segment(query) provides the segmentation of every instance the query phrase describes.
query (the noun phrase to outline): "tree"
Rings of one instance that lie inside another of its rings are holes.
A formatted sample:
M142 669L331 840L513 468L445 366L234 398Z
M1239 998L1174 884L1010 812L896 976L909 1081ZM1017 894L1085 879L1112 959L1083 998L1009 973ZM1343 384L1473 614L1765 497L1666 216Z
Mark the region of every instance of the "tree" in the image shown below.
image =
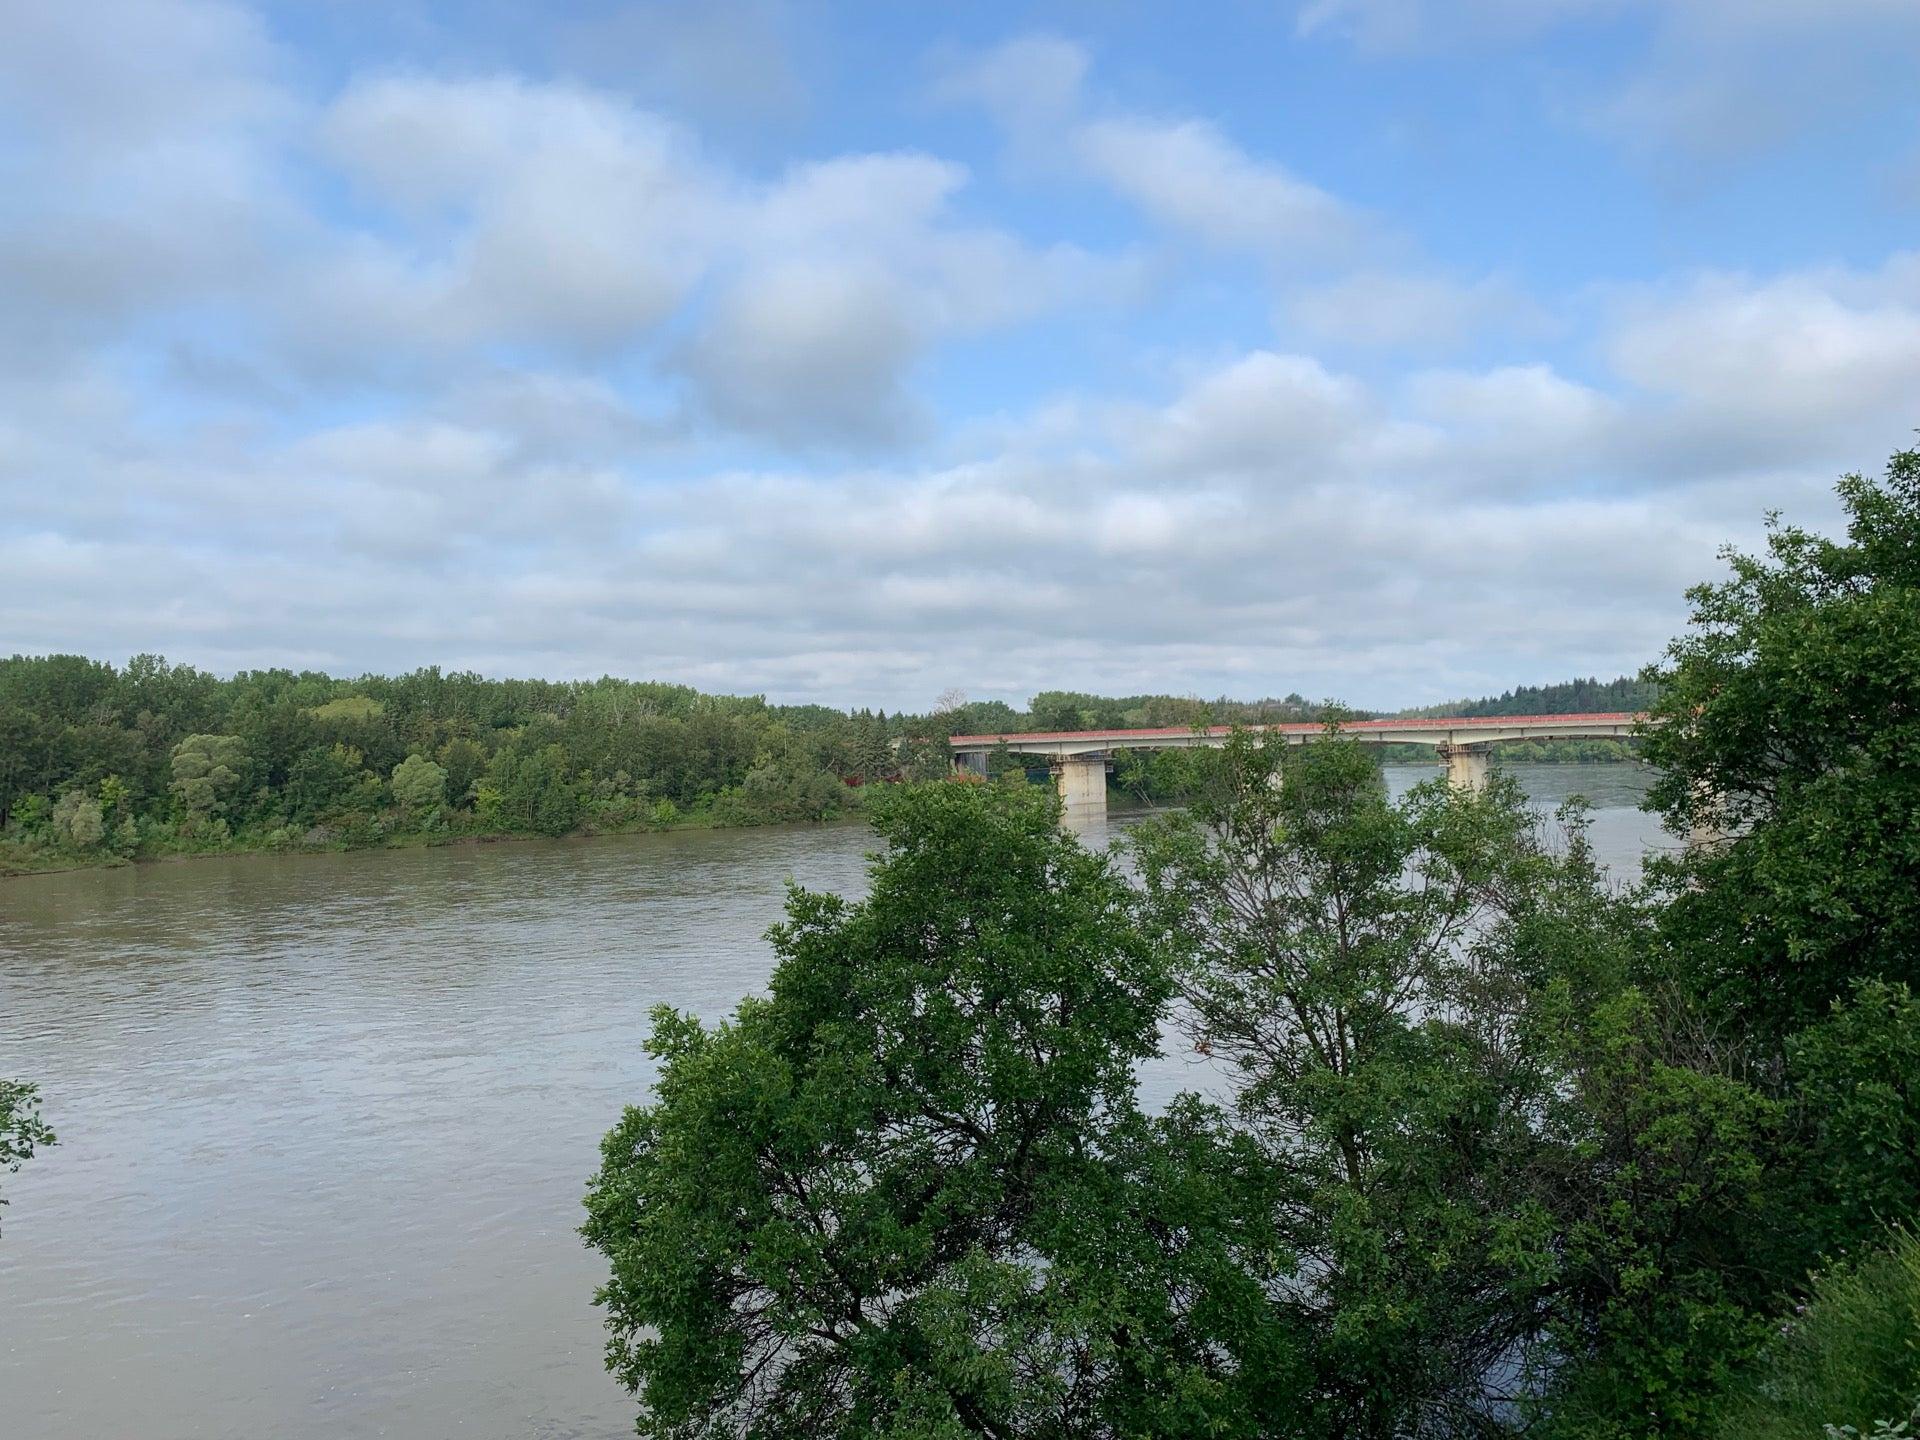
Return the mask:
M582 811L580 796L564 748L556 742L522 753L516 748L503 749L496 757L487 777L499 794L497 814L512 826L552 836L566 835L579 825Z
M475 784L486 772L488 759L485 751L472 739L456 738L444 744L438 755L439 762L446 772L445 790L455 806L463 805L471 793Z
M780 959L766 1000L748 1000L720 1027L659 1009L649 1047L661 1066L654 1104L630 1111L606 1140L583 1233L607 1258L608 1367L643 1400L640 1433L657 1436L1097 1436L1255 1433L1260 1390L1289 1380L1285 1353L1246 1355L1259 1280L1235 1262L1236 1241L1265 1256L1269 1238L1239 1233L1230 1215L1261 1212L1237 1187L1260 1184L1192 1106L1156 1127L1134 1108L1132 1066L1154 1051L1169 978L1132 920L1129 889L1106 862L1059 834L1050 796L1008 787L939 784L889 793L876 824L892 850L873 865L870 898L859 904L796 890L772 939Z
M1178 968L1196 1046L1230 1066L1239 1125L1283 1180L1272 1223L1281 1245L1306 1259L1296 1296L1310 1341L1312 1379L1297 1404L1298 1433L1355 1436L1491 1433L1501 1429L1542 1340L1540 1303L1555 1270L1552 1225L1535 1180L1550 1168L1554 1142L1538 1122L1567 1077L1552 1064L1543 1002L1550 973L1579 977L1583 993L1620 963L1611 951L1621 927L1576 828L1565 855L1551 852L1510 781L1473 796L1434 780L1393 804L1377 767L1359 745L1330 733L1315 744L1289 748L1280 736L1241 733L1194 765L1192 806L1132 832L1149 911Z
M1707 1005L1725 1008L1776 1039L1821 1017L1857 978L1920 983L1920 449L1894 454L1881 481L1850 474L1837 487L1849 521L1844 542L1814 535L1772 517L1764 557L1727 552L1732 579L1691 589L1692 626L1644 676L1661 688L1645 755L1661 772L1651 800L1677 832L1704 826L1732 837L1668 868L1667 927Z
M284 792L288 816L296 824L307 825L345 813L365 810L374 803L379 780L366 769L361 752L350 747L338 743L312 746L295 758L290 766Z
M0 1171L14 1173L35 1154L37 1148L56 1144L56 1136L39 1114L37 1087L23 1082L0 1080ZM6 1204L5 1196L0 1196L0 1207Z
M184 813L193 818L209 818L224 815L241 785L248 760L245 744L238 736L199 734L186 737L172 750L170 790Z
M845 787L827 772L809 767L790 756L779 758L770 757L755 765L748 773L739 791L725 798L730 802L722 812L729 823L751 824L820 822L829 818L839 809Z
M1798 1229L1809 1233L1807 1261L1870 1242L1887 1222L1920 1218L1920 1002L1906 986L1863 980L1825 1019L1793 1036L1788 1043L1790 1091L1799 1123L1790 1152L1801 1173L1790 1207Z
M71 790L54 807L51 822L55 838L62 844L78 851L96 848L106 836L103 807L100 802L82 790Z
M414 818L427 816L438 810L445 803L447 771L419 754L412 754L393 769L391 780L394 800L408 816Z

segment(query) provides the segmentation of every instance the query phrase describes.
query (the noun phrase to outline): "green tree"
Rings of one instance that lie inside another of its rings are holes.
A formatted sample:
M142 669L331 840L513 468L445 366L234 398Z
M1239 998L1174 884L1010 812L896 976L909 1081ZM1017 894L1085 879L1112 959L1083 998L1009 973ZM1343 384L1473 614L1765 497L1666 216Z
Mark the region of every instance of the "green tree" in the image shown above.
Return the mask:
M566 835L580 824L583 808L578 786L564 747L554 742L523 753L515 746L501 750L490 767L487 784L501 796L494 809L499 819L510 826L552 836Z
M1564 985L1555 985L1563 1080L1545 1100L1540 1125L1548 1145L1529 1181L1544 1208L1554 1261L1538 1298L1545 1346L1530 1403L1542 1440L1676 1440L1709 1428L1725 1390L1743 1376L1769 1333L1768 1312L1799 1277L1774 1231L1786 1213L1776 1189L1790 1172L1775 1166L1785 1113L1780 1102L1723 1070L1712 1054L1712 1028L1630 986L1598 1001Z
M0 1171L16 1173L23 1163L34 1156L37 1148L56 1144L56 1136L39 1115L37 1087L23 1082L0 1080ZM7 1203L4 1196L0 1196L0 1207Z
M1645 675L1661 689L1645 754L1661 770L1651 800L1677 831L1708 827L1733 837L1671 867L1666 924L1706 1001L1777 1037L1820 1019L1856 978L1920 983L1920 449L1894 454L1881 481L1850 474L1837 487L1849 521L1845 541L1831 540L1772 519L1764 556L1727 552L1733 578L1691 590L1692 626Z
M722 816L731 823L747 824L820 822L833 816L841 806L845 786L832 775L790 755L783 758L768 758L751 768L738 792L731 796Z
M63 796L53 809L51 823L55 838L60 843L76 850L90 850L100 845L106 834L103 807L99 801L82 790L72 790Z
M1792 1202L1793 1216L1810 1235L1808 1248L1829 1254L1869 1242L1887 1223L1920 1220L1920 1002L1906 986L1864 980L1824 1020L1798 1033L1789 1042L1790 1091L1799 1122L1791 1153L1803 1175Z
M199 734L185 737L172 751L170 789L184 814L199 819L225 815L242 784L249 759L242 739L229 735Z
M410 818L425 817L438 810L445 803L447 773L442 767L418 754L413 754L394 768L391 778L391 787L395 801Z
M780 958L767 999L744 1001L732 1021L710 1030L693 1018L657 1010L649 1049L662 1066L653 1105L629 1111L605 1142L583 1232L612 1265L599 1299L608 1312L610 1369L643 1400L640 1433L658 1436L1098 1436L1256 1433L1257 1389L1290 1378L1284 1352L1245 1362L1259 1282L1234 1262L1235 1214L1260 1212L1235 1187L1260 1182L1208 1136L1205 1116L1190 1107L1156 1128L1134 1108L1133 1065L1153 1052L1170 985L1158 958L1131 921L1130 891L1109 865L1059 834L1050 798L1038 790L945 784L894 792L879 806L877 827L892 849L873 866L870 898L859 904L796 890L772 939Z
M1357 743L1332 736L1302 747L1242 732L1195 766L1191 808L1136 828L1133 840L1150 910L1179 970L1196 1046L1230 1066L1239 1123L1286 1181L1272 1222L1284 1246L1312 1261L1298 1298L1309 1316L1314 1378L1298 1412L1311 1433L1359 1437L1490 1431L1516 1373L1540 1335L1538 1302L1553 1268L1551 1225L1535 1186L1551 1144L1537 1122L1560 1082L1543 1041L1540 999L1551 967L1598 969L1619 926L1576 830L1569 855L1552 854L1510 782L1471 796L1436 780L1391 803L1378 768Z
M366 810L375 800L379 781L365 767L362 753L344 744L314 745L295 758L288 773L284 794L288 816L295 824L310 825L317 821Z
M456 738L447 742L440 751L437 759L446 772L446 793L456 807L465 804L472 792L475 784L486 772L488 760L485 750L472 739Z

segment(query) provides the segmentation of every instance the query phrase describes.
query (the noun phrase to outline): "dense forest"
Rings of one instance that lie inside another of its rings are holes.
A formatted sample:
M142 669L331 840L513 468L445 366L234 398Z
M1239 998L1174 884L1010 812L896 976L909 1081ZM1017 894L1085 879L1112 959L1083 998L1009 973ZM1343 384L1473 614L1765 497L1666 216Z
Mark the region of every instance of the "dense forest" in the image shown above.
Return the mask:
M1658 682L1644 677L1621 677L1608 682L1592 678L1539 686L1519 686L1496 697L1453 701L1399 712L1408 716L1441 716L1486 717L1618 712L1643 712L1652 708L1659 697Z
M1884 483L1846 479L1844 542L1774 523L1763 555L1734 557L1732 578L1692 590L1692 623L1656 667L1650 805L1687 847L1647 857L1645 882L1622 888L1595 863L1577 808L1542 818L1509 776L1472 791L1437 779L1394 799L1363 744L1240 730L1220 749L1194 749L1190 803L1130 829L1125 864L1062 833L1046 790L990 780L889 788L874 810L884 840L864 899L794 892L769 984L720 1025L663 1008L653 1012L658 1081L606 1138L583 1233L606 1257L607 1366L639 1398L639 1433L653 1437L1169 1440L1900 1440L1920 1423L1920 551L1920 450L1896 456ZM1194 1091L1148 1101L1141 1066L1185 1058Z
M337 678L313 672L251 671L228 678L143 655L120 667L79 656L0 659L0 870L235 849L332 848L521 833L559 835L693 824L736 825L827 820L859 806L863 785L944 774L947 734L1317 719L1324 710L1298 695L1255 701L1148 695L1113 697L1051 690L1034 696L1026 709L950 696L925 715L850 712L702 693L683 686L612 679L569 683L492 679L429 668L398 677ZM1130 757L1115 783L1145 799L1175 799L1185 792L1185 770L1172 758ZM1520 690L1485 705L1568 708L1576 694L1626 692L1635 682L1585 682ZM1581 759L1620 753L1606 742L1579 742Z

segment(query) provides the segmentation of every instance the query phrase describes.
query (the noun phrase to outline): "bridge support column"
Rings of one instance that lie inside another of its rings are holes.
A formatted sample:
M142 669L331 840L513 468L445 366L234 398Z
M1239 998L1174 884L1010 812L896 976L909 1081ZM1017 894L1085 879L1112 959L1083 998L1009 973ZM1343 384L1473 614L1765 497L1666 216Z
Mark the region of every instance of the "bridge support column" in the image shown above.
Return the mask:
M1062 820L1070 826L1104 819L1107 805L1106 756L1097 753L1089 755L1068 755L1053 760L1051 766L1062 806Z
M1446 768L1447 778L1452 786L1470 792L1477 792L1486 786L1489 769L1489 754L1485 748L1460 745L1443 745L1437 748L1439 757Z
M984 751L969 751L955 754L953 758L953 766L956 773L976 776L984 778L988 775L988 754Z

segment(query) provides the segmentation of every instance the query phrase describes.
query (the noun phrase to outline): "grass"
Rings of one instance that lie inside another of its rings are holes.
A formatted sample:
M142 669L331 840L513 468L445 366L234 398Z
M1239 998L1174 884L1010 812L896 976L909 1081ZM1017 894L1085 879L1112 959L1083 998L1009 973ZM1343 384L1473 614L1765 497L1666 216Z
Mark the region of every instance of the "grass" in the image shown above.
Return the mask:
M1747 1394L1734 1398L1713 1433L1717 1440L1819 1440L1826 1436L1859 1436L1920 1434L1920 1238L1909 1232L1895 1231L1888 1248L1819 1277L1806 1304L1784 1322Z

